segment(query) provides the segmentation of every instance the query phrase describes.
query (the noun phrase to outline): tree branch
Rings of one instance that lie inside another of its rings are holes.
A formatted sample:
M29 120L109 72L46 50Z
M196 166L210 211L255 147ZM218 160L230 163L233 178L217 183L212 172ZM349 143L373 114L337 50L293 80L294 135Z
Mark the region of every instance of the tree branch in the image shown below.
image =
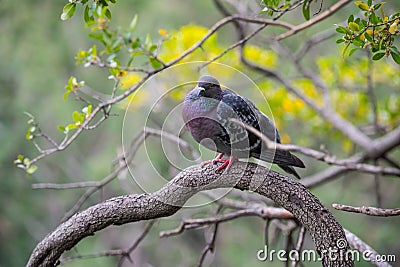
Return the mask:
M340 204L335 203L331 205L334 207L332 208L343 211L358 213L360 213L373 216L381 216L385 217L392 216L399 216L400 214L400 208L392 209L387 209L372 207L366 207L364 206L360 207L356 207Z
M363 253L363 256L367 257L371 263L377 266L382 267L391 267L391 265L387 263L388 262L381 260L383 259L378 252L377 252L357 236L351 232L346 229L344 229L346 236L347 239L354 249L358 250L358 251Z
M340 240L346 240L343 229L326 207L300 183L285 176L253 163L238 162L233 165L228 174L221 174L215 173L215 166L211 164L203 166L198 165L187 168L180 173L166 185L156 192L148 194L135 194L116 197L91 207L73 216L67 221L58 226L55 230L44 238L36 247L32 253L27 266L54 266L64 251L71 249L82 239L111 225L119 225L139 221L169 216L177 212L188 199L200 191L218 188L234 188L242 190L250 190L270 198L289 211L305 226L312 236L318 252L329 251L333 249L332 253L345 253L350 247L339 247L337 243ZM323 266L353 266L353 260L341 257L329 257L324 253Z
M236 218L248 216L257 216L266 219L289 219L293 218L293 215L285 209L272 207L256 207L258 208L241 209L241 210L229 213L216 217L203 218L195 219L190 219L184 220L178 228L171 230L164 231L160 232L160 237L166 237L179 234L188 229L192 229L202 227L205 225L216 224L236 219Z
M342 7L352 1L350 0L341 0L335 4L330 7L326 10L317 16L299 25L298 25L289 31L280 35L275 40L279 41L295 34L302 30L306 29L319 22L332 15L333 14Z

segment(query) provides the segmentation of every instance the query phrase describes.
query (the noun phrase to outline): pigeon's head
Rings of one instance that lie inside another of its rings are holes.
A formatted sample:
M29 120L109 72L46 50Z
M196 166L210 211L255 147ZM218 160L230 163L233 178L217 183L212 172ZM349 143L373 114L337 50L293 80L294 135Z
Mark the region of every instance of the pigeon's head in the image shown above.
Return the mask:
M200 97L218 98L221 94L221 88L219 82L216 78L213 77L208 75L203 75L205 76L201 76L195 89L197 96Z

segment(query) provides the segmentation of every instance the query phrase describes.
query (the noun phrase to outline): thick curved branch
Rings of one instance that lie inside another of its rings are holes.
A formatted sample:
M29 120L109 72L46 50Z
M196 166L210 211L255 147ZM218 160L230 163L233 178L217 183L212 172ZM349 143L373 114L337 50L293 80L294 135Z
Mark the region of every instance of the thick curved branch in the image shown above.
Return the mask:
M270 198L289 211L305 226L312 236L318 252L323 254L323 266L353 266L353 260L341 257L337 253L345 254L349 247L338 248L338 241L346 239L343 229L326 207L299 182L253 163L238 162L232 166L228 174L215 174L215 166L209 165L202 166L198 165L190 167L184 170L158 191L150 194L135 194L116 197L91 207L75 215L60 225L40 242L34 250L26 266L53 266L57 261L63 252L72 248L82 239L94 233L111 225L119 225L139 221L169 216L177 212L188 199L200 191L218 188L236 188L242 190L250 190ZM327 257L329 251L338 257Z

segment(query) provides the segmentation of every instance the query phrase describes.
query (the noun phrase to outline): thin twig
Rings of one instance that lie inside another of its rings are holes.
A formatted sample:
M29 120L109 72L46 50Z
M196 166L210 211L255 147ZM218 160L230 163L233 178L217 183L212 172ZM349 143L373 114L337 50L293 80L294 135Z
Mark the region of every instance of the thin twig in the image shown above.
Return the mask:
M368 68L367 73L367 94L369 98L369 103L370 103L373 116L373 124L375 129L375 133L379 133L380 129L378 119L378 114L377 101L376 96L373 89L373 68L372 59L370 59L370 55L368 55L369 60L367 64ZM370 54L370 52L367 53Z
M298 252L297 255L300 255L300 252L303 244L306 231L305 227L303 226L300 227L300 232L299 232L297 241L295 250ZM297 258L292 262L292 267L296 267L299 262L299 260L301 259Z
M307 53L316 45L331 38L336 35L336 31L330 29L325 31L324 31L317 34L312 37L306 41L304 45L298 50L294 56L295 60L299 61L304 58Z
M226 214L216 217L203 218L199 219L190 219L184 220L178 228L172 230L164 231L160 232L160 237L167 237L173 235L181 234L184 230L203 227L205 225L219 223L235 219L239 217L251 216L255 216L263 218L270 218L289 219L293 217L291 213L285 210L280 208L268 207L263 207L265 208L249 209L241 210Z
M147 135L153 135L162 137L174 142L181 146L186 148L192 155L193 159L198 163L202 162L201 161L200 155L195 151L191 145L181 138L173 134L167 132L163 130L153 129L155 128L146 127L143 132Z
M333 206L332 207L338 210L345 211L349 212L360 213L372 216L381 216L385 217L392 216L399 216L400 214L400 208L390 209L386 209L374 207L365 207L367 206L356 207L340 204L335 203L331 205Z
M198 262L197 267L201 267L202 266L206 256L208 253L209 252L213 253L214 251L217 234L219 223L215 223L215 224L211 237L210 241L207 244L203 250Z
M376 204L379 208L382 207L382 199L380 191L381 186L380 185L380 175L381 174L377 173L375 174L374 175L374 185L376 201ZM378 164L378 160L376 158L374 161L374 165L376 165Z
M89 188L78 200L75 204L63 217L62 221L66 220L76 213L89 197L93 194L118 177L119 173L123 171L127 168L129 163L133 158L139 148L141 144L147 137L147 136L142 130L132 142L130 146L130 151L125 152L127 156L125 158L125 164L119 164L117 168L100 181L96 187Z
M287 32L282 34L275 38L278 41L284 39L312 26L313 25L320 22L321 21L332 15L338 10L342 7L352 1L350 0L341 0L335 4L328 8L328 9L321 13L317 16L301 24L294 27L294 28Z
M268 231L269 233L269 228L271 220L272 219L267 218L266 220L265 218L264 231L264 245L268 247L269 241L269 236Z
M147 235L150 231L152 227L155 223L157 221L155 218L154 220L150 220L146 225L139 237L136 239L128 249L125 249L123 254L121 254L121 257L118 264L118 267L120 267L122 266L125 259L127 259L132 262L130 255L138 246L141 242Z
M100 185L100 182L88 181L84 182L78 182L61 184L53 183L44 183L32 184L32 189L72 189L90 187L96 187Z
M245 43L253 37L267 26L269 25L267 24L266 24L259 27L250 34L245 37L242 39L231 45L226 49L218 55L212 59L208 61L200 66L199 65L199 69L202 69L208 65L222 57L227 53L233 49Z

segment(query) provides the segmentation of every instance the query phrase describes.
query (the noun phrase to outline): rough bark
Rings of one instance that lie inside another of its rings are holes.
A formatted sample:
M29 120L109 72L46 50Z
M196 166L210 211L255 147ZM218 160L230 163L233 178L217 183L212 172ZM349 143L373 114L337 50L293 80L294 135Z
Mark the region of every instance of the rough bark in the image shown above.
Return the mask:
M94 233L111 225L117 225L144 220L169 216L177 212L188 199L200 191L218 188L236 188L242 190L251 190L269 198L291 212L307 229L311 234L318 252L324 255L322 262L323 266L353 266L353 261L344 256L349 248L343 229L326 207L298 181L255 164L238 162L232 166L228 174L215 174L215 166L209 165L202 166L196 165L184 170L168 183L156 192L148 194L134 194L115 197L93 206L73 216L67 221L58 226L55 230L44 238L36 247L32 253L27 266L54 266L63 252L72 248L82 239ZM329 258L327 252L331 253Z

